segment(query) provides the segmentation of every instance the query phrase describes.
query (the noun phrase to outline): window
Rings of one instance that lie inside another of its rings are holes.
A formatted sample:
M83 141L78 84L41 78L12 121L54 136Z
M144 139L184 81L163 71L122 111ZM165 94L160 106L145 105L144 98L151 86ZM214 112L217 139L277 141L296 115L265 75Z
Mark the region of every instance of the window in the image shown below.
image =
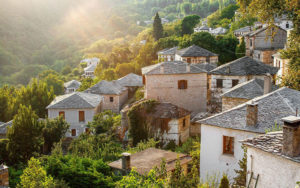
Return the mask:
M234 153L234 137L224 136L223 137L223 154L229 154L233 155Z
M210 63L210 57L208 55L206 58L206 62Z
M186 125L186 119L183 119L183 127L187 126Z
M76 129L72 129L71 132L71 136L76 136Z
M59 116L62 116L64 120L65 118L65 112L64 111L60 111L59 114Z
M250 39L250 47L252 47L252 39Z
M260 61L260 54L258 54L258 58Z
M289 28L289 23L287 21L286 26L286 28Z
M145 86L146 82L146 79L144 75L143 75L142 79L143 77L143 83Z
M179 80L178 83L178 89L187 89L187 80Z
M79 111L79 122L84 122L85 120L85 115L84 111Z
M232 79L232 87L236 86L237 84L238 86L239 80L234 79L233 81Z
M114 98L112 97L110 97L110 102L113 102L114 100Z
M191 58L187 58L187 63L191 63Z
M216 80L217 82L217 88L223 88L223 79L218 79Z

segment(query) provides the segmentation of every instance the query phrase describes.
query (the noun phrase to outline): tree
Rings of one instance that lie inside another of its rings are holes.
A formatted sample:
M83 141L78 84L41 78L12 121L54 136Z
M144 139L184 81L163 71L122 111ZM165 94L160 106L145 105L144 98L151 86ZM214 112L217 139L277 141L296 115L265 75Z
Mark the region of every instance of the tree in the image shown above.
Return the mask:
M61 138L63 138L68 130L70 125L60 116L60 117L53 119L49 119L47 118L46 120L39 122L42 124L43 128L44 146L44 153L49 153L54 143L59 142Z
M201 16L195 15L192 15L184 17L181 23L181 28L182 36L186 34L192 34L194 31L194 27L199 23L200 17Z
M223 176L220 183L219 188L229 188L229 181L226 174L223 174Z
M240 169L238 170L234 170L237 175L234 179L234 185L241 186L246 186L247 167L247 148L243 146L242 149L244 150L244 154L242 159L238 162Z
M31 157L36 156L40 153L41 146L43 145L42 128L41 124L38 121L38 117L34 111L32 110L31 106L27 107L23 105L20 105L17 115L14 118L12 127L8 127L7 133L8 143L8 150L10 158L10 163L14 164L21 162L26 163Z
M244 37L242 37L242 40L240 44L238 45L237 46L235 51L236 55L237 59L238 58L245 56L246 48Z
M96 134L106 133L107 131L114 132L114 129L115 127L120 125L121 118L120 115L118 115L109 110L104 111L94 116L93 121L88 123L88 126L94 129Z
M153 36L156 41L163 37L163 27L161 21L161 20L158 13L157 12L154 19L153 28Z
M172 187L185 187L186 183L186 178L183 173L183 170L180 164L180 160L178 157L175 163L175 168L174 172L171 173L171 176L169 182L169 186Z
M85 79L81 80L81 84L78 90L79 91L83 91L91 87L92 87L93 81L93 79L91 78L83 78Z
M16 187L29 188L50 188L55 187L55 183L52 177L47 175L46 171L44 170L39 161L39 160L32 157L28 162L28 166L23 172L20 179L21 179L20 184Z
M50 89L52 86L55 95L60 95L64 93L64 83L63 81L58 75L54 74L51 74L47 75L44 79L43 77L42 81L45 82L48 86Z

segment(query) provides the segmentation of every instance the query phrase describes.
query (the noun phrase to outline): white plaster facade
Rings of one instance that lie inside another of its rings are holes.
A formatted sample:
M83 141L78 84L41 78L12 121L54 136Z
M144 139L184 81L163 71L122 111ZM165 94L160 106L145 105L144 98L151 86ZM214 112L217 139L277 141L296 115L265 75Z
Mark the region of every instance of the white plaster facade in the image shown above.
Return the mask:
M175 55L169 55L171 54L167 55L158 55L159 62L172 61L176 60L175 59Z
M279 68L278 72L276 74L276 84L281 84L281 83L283 76L287 74L288 70L288 66L289 60L287 59L282 59L280 56L279 52L275 55L273 55L273 66Z
M300 162L295 162L290 160L261 150L256 148L251 147L247 147L247 182L248 184L250 177L252 171L255 178L259 175L257 186L258 188L260 187L293 188L296 186L296 182L300 180ZM254 187L255 183L254 178L251 181L250 188Z
M163 102L169 102L173 104L188 110L190 111L205 112L207 104L207 73L201 73L197 74L169 74L149 75L145 75L145 99L154 99ZM178 89L178 80L187 80L187 89Z
M201 125L201 140L200 163L200 178L205 181L206 181L208 177L213 176L217 174L221 177L223 173L227 173L230 183L236 175L234 169L239 169L238 161L243 158L244 152L241 146L243 145L238 141L253 137L258 134L255 133L237 130L224 128L202 124ZM234 137L234 155L228 154L223 154L223 136Z
M106 95L100 95L103 96L103 103L102 110L110 110L116 113L119 113L121 110L123 105L127 102L128 98L128 90L129 89L125 90L119 95L112 95L114 94ZM113 98L113 101L111 101L111 98Z
M72 129L75 129L76 131L76 137L85 132L86 132L86 130L88 122L94 121L93 120L93 118L96 113L99 112L98 108L94 109L48 109L48 118L53 119L59 117L59 112L64 112L65 114L65 119L70 125L69 131L66 134L67 137L72 137L71 133ZM84 122L80 122L79 119L79 111L84 111Z

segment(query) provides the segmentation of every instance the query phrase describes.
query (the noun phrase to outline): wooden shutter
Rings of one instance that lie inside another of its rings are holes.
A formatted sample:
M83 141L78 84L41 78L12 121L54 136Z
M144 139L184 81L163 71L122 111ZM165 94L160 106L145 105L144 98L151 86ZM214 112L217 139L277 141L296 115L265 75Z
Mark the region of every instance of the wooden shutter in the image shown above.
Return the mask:
M65 112L64 111L60 111L59 114L59 116L62 116L64 120L65 118Z
M227 153L226 152L226 136L223 136L223 154Z
M76 136L76 129L72 129L71 132L72 136Z
M234 138L232 137L230 137L230 154L234 154Z
M184 80L184 89L187 89L187 80Z
M85 120L85 116L84 111L79 111L79 122L84 122Z
M146 80L144 74L142 78L143 78L143 84L145 85L146 84Z

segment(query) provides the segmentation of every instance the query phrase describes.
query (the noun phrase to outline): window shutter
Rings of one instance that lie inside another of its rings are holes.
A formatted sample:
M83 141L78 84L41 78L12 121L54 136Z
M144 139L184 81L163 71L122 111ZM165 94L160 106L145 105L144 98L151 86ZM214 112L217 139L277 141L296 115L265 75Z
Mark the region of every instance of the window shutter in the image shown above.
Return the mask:
M187 89L187 80L184 80L184 89Z
M223 136L223 153L226 153L226 136Z
M79 111L79 122L84 122L85 120L85 116L84 111Z

